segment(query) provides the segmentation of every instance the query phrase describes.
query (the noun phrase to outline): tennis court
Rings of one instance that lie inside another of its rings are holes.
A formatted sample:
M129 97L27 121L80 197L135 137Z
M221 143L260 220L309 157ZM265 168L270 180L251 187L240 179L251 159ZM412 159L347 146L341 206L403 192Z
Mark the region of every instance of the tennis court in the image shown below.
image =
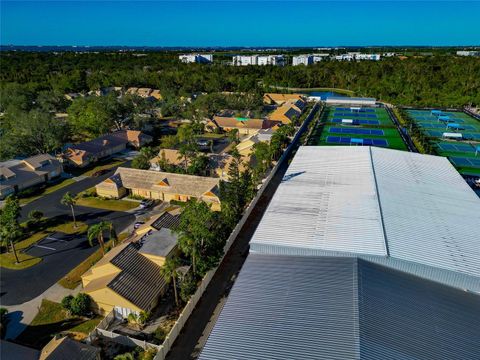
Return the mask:
M445 142L441 142L436 144L440 149L444 151L457 152L463 152L474 153L477 151L476 150L475 146L465 143L457 143Z
M375 109L371 108L360 107L360 108L341 107L337 107L336 106L335 111L341 111L366 113L375 113Z
M449 157L450 161L455 165L459 167L467 167L476 168L480 169L480 158L476 158L458 157Z
M333 117L332 122L337 123L342 123L344 119L345 120L353 120L354 125L355 124L362 125L380 125L380 123L378 120L374 120L356 119L338 118L334 118Z
M406 110L410 116L422 129L425 134L431 138L435 144L439 155L448 157L451 162L457 169L461 173L469 174L476 173L480 174L480 134L480 121L463 112L459 111L423 110ZM446 140L443 136L445 132L452 133L462 134L462 138L451 141Z
M385 135L383 130L379 129L354 128L350 127L332 127L327 130L331 133L356 134L354 135L366 135L383 136Z
M384 139L361 138L342 137L334 136L327 136L326 141L328 143L355 145L372 146L388 147L388 141Z

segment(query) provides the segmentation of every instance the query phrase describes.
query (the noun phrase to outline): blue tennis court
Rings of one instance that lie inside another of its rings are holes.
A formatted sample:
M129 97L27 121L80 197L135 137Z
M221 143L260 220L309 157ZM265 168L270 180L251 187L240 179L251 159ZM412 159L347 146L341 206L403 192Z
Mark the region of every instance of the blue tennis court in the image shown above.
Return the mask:
M464 144L460 143L461 144L445 143L438 143L437 145L440 149L445 151L460 152L470 152L475 153L475 148L472 146L468 144Z
M355 123L357 124L364 125L380 125L380 122L377 120L369 120L355 119ZM332 121L334 123L342 123L343 118L333 118Z
M384 139L373 139L369 138L357 139L349 137L327 136L326 141L328 143L348 144L352 144L368 146L373 146L388 147L388 142Z
M446 129L446 125L442 123L427 123L419 122L419 125L424 128L441 129ZM475 130L475 127L470 125L462 125L461 128L463 130Z
M334 112L334 117L344 116L345 117L354 117L367 118L371 118L376 119L378 115L374 114L355 113L349 112Z
M473 158L457 157L449 157L450 161L455 165L461 167L469 167L480 168L480 159Z
M379 129L367 129L347 128L349 127L343 128L333 127L329 129L330 134L331 133L337 133L352 134L365 135L380 136L384 136L384 131Z
M352 111L351 108L340 107L336 107L335 110L336 111L360 112L363 113L375 113L375 110L370 108L361 108L357 110Z

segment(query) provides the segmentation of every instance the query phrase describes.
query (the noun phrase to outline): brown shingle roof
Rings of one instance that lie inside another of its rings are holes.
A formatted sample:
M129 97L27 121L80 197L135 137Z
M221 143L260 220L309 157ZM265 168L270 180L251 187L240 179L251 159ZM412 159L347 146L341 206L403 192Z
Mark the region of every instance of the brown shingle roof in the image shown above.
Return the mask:
M100 350L97 348L71 339L67 337L64 337L59 339L54 338L42 349L39 360L92 360L96 359L97 354Z
M250 119L241 121L234 117L226 117L214 116L213 120L219 128L243 128L260 129L264 129L270 127L268 122L264 119Z
M126 188L131 189L159 190L165 193L185 195L201 198L205 193L210 192L216 193L219 185L219 179L214 178L172 173L144 170L129 168L119 167L114 175L119 175L121 180L121 185ZM101 187L103 183L96 185Z

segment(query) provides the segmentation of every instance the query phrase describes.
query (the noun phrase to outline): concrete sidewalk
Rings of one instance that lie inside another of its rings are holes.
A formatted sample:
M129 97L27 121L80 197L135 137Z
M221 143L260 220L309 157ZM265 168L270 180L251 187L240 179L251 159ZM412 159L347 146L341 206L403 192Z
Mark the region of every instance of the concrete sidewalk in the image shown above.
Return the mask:
M8 320L7 329L5 339L14 339L19 336L32 321L37 314L41 305L43 299L45 299L56 302L60 302L66 295L75 295L80 292L82 285L79 285L76 289L72 290L63 288L60 284L55 283L55 284L45 291L45 292L31 300L22 304L5 306L1 306L5 308L9 311L7 316Z

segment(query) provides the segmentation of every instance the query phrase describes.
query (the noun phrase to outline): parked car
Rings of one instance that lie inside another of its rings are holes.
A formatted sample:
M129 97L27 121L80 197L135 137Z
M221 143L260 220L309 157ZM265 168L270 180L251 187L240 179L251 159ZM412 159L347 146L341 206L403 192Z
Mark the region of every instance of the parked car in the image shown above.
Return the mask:
M146 209L150 207L154 204L154 201L152 200L142 200L139 206L140 206L141 209Z
M134 224L134 229L138 229L141 225L145 224L145 222L141 221L139 221Z
M92 177L98 177L103 175L109 172L111 170L107 169L102 169L97 171L92 174Z

